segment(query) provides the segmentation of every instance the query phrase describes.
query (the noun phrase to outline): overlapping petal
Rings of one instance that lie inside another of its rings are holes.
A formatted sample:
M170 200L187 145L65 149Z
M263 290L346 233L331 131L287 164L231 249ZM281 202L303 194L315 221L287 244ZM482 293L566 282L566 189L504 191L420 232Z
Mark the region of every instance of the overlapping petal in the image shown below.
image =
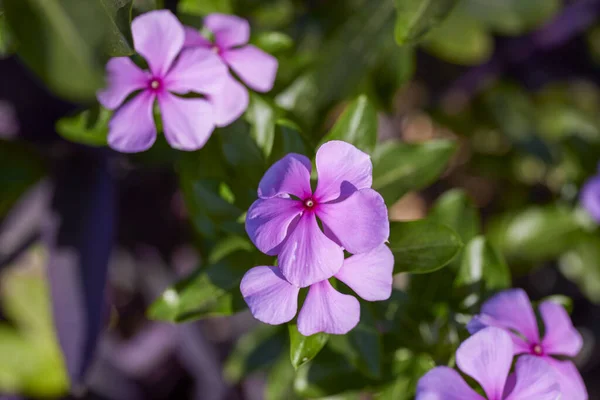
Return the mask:
M567 399L572 400L588 400L588 394L582 378L574 363L570 361L560 361L550 357L544 357L544 360L554 369L556 378L563 396L562 396L561 400Z
M220 49L225 49L246 44L248 42L250 35L250 27L248 21L242 18L232 15L228 15L216 13L207 16L204 21L204 26L213 33L215 38L215 42Z
M240 78L244 82L251 88L260 92L266 92L272 89L275 79L278 67L278 62L276 58L252 45L248 45L243 47L229 50L222 53L222 56L225 61Z
M344 260L343 266L334 276L347 285L362 298L369 301L376 301L385 300L390 297L392 290L394 258L392 252L386 245L383 244L370 252L354 255Z
M240 117L248 107L249 101L249 97L247 89L237 81L227 72L223 84L218 90L208 93L208 99L213 106L215 123L220 127L228 125Z
M150 78L149 74L138 67L127 57L116 57L109 60L106 66L107 72L107 87L96 94L99 101L105 108L113 110L117 108L126 99L128 95L135 91L146 87Z
M579 332L575 329L569 316L564 308L560 305L550 301L546 301L539 305L539 310L545 325L545 334L542 343L545 353L555 355L564 355L574 357L579 353L583 344L583 340Z
M184 26L184 33L185 35L183 48L197 47L201 47L209 49L214 45L208 39L201 35L199 31L192 27L188 26Z
M430 371L419 380L417 388L416 400L486 400L468 386L459 373L452 369L447 367L436 367Z
M518 358L515 368L515 377L516 379L514 387L505 399L508 400L559 400L561 392L555 374L545 361L539 357L526 355Z
M193 48L182 51L176 63L164 79L165 90L180 94L192 93L203 94L218 93L222 91L226 81L230 77L227 69L218 56L208 49L202 48Z
M142 92L124 105L115 113L109 123L109 127L108 142L110 147L121 152L132 153L144 151L150 148L156 140L156 129L153 117L153 107L155 96L149 92Z
M279 247L288 235L292 222L299 216L302 211L302 205L300 202L285 198L277 198L268 199L259 199L254 202L247 213L245 225L247 233L254 244L261 252L270 255L276 255L279 250Z
M303 200L312 195L310 183L311 163L306 156L294 153L290 153L272 165L265 173L259 184L258 193L259 197L265 199L285 195L293 195Z

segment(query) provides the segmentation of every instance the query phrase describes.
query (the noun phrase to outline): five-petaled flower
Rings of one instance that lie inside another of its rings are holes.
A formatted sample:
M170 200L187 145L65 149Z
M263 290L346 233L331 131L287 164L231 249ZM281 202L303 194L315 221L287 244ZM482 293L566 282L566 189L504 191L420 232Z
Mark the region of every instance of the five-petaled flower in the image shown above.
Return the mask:
M588 398L587 392L582 379L575 365L570 361L560 361L552 356L564 356L573 357L578 354L583 344L581 336L573 326L568 314L562 306L551 301L544 301L539 306L539 311L545 327L545 334L541 340L535 314L527 294L521 289L511 289L499 293L484 303L481 310L481 314L473 318L468 324L468 328L471 333L476 332L487 326L493 326L505 329L509 332L514 343L514 354L527 354L536 356L551 366L555 371L565 400L584 400Z
M526 355L521 357L517 360L514 374L509 375L513 359L513 343L509 334L504 330L494 327L488 327L475 334L463 342L456 352L456 364L461 371L479 383L485 392L486 397L481 396L472 389L455 370L448 367L437 367L431 370L421 378L417 386L416 400L559 400L561 393L554 372L541 358Z
M344 249L352 254L365 253L377 248L387 240L389 235L389 224L386 206L382 197L372 188L372 164L369 156L350 144L340 141L330 141L320 147L316 155L316 166L319 179L314 194L310 184L311 162L306 156L290 153L270 167L261 180L258 191L259 199L252 204L246 216L246 229L251 239L260 251L269 255L278 255L278 264L282 274L288 282L297 287L306 287L334 276L340 269L344 260ZM319 227L317 216L322 224L323 230Z

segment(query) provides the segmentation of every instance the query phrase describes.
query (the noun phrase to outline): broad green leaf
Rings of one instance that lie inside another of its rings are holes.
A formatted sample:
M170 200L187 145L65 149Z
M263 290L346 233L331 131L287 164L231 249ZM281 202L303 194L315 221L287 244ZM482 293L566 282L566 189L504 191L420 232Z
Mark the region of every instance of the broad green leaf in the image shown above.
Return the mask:
M275 133L276 110L266 99L259 95L251 92L250 97L250 103L245 115L246 118L251 125L250 134L262 151L265 157L269 156L272 150Z
M468 242L478 234L480 230L480 218L474 204L464 191L458 189L454 189L444 193L434 204L429 214L430 219L445 225L453 229L461 238L464 243Z
M293 323L289 323L288 326L290 341L290 358L292 366L296 369L313 359L322 349L329 339L329 335L325 333L319 333L309 336L305 336L300 333L297 328L297 324Z
M389 141L379 144L372 155L373 165L373 189L377 190L384 198L389 207L408 192L421 189L434 182L445 170L446 166L457 147L455 142L448 140L436 140L420 144L410 144L397 141Z
M462 243L458 235L448 227L428 220L405 222L391 222L389 245L395 257L394 274L402 272L419 273L429 273L444 267L458 254L462 247Z
M187 14L204 16L213 13L217 13L232 14L233 12L231 0L180 0L177 7L178 12Z
M131 31L131 17L133 0L99 0L103 6L108 17L107 19L110 23L110 30L107 43L108 49L108 54L112 56L125 56L134 54L133 38Z
M395 0L396 10L397 15L395 26L395 34L396 42L400 45L413 44L423 37L426 33L443 20L450 12L458 0Z
M286 34L279 32L263 32L258 34L252 39L252 43L261 49L268 53L273 54L290 50L294 46L294 42L292 38Z
M467 286L471 287L475 285L480 286L480 292L496 291L509 288L511 283L510 271L503 257L484 236L477 236L470 241L465 247L462 262L456 278L455 285L460 286Z
M273 147L268 164L271 165L289 153L295 153L307 155L310 159L312 156L312 146L310 146L298 126L294 123L288 120L278 120L275 127L275 135Z
M486 2L479 0L466 0L464 4L469 13L480 21L484 23L490 28L499 33L507 35L519 35L524 33L539 26L545 22L559 11L562 3L558 0L530 0L526 1L516 0L507 0L495 2Z
M104 109L97 106L89 110L84 111L72 117L64 117L57 121L56 126L56 131L64 138L73 142L94 146L107 146L108 124L112 114L109 110Z
M360 95L358 98L348 105L333 127L327 135L322 139L321 143L332 140L341 140L352 144L365 152L370 153L374 150L377 140L377 111L371 103L366 95Z

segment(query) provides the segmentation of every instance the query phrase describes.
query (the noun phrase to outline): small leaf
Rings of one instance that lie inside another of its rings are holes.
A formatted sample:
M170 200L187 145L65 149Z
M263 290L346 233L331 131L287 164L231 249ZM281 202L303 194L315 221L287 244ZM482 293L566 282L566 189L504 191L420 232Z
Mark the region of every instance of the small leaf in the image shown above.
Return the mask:
M397 15L395 27L395 34L396 42L400 45L413 44L423 37L427 32L442 21L450 12L458 0L395 0Z
M288 326L290 341L290 358L292 366L297 370L301 366L313 359L322 349L329 339L329 335L325 333L318 333L307 337L298 332L296 323L289 323Z
M456 286L464 286L481 285L485 291L494 291L509 288L511 283L510 271L503 257L489 242L484 236L478 236L474 238L465 246L463 259L455 282Z
M84 111L72 117L64 117L57 121L56 126L56 131L64 138L73 142L93 146L107 146L108 124L112 114L109 110L97 106L92 109Z
M250 97L250 103L245 115L247 120L251 125L250 134L262 151L265 157L269 156L272 150L275 133L275 127L276 111L273 106L266 99L259 95L251 92Z
M134 47L131 29L131 17L133 0L100 0L105 10L110 28L107 37L108 54L112 56L126 56L134 54Z
M279 32L263 32L258 34L253 38L252 43L261 49L268 53L273 54L286 51L291 49L294 45L293 39L289 36L283 33Z
M472 201L465 192L459 189L454 189L444 193L435 203L430 211L429 215L430 219L445 225L451 228L460 235L462 241L466 243L476 236L480 230L480 220L479 215Z
M377 112L374 106L370 102L366 95L362 95L348 105L331 130L322 140L321 143L332 140L341 140L352 144L365 152L370 153L374 150L377 140Z
M203 16L213 13L218 13L231 14L233 11L231 3L231 0L182 0L178 2L177 9L179 13L187 13L187 14Z

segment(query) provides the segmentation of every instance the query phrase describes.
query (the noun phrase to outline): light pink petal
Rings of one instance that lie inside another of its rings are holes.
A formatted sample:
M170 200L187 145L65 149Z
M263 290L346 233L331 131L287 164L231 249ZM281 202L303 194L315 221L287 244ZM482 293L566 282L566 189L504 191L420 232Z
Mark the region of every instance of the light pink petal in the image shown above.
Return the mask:
M588 400L588 394L582 378L574 363L570 361L560 361L550 357L544 357L544 360L549 363L554 370L562 393L562 397L561 400Z
M185 35L183 47L185 48L196 47L201 47L210 49L213 45L209 40L202 36L198 30L192 27L188 26L184 26L184 31Z
M220 49L225 49L246 44L248 42L250 35L250 27L248 21L242 18L232 15L228 15L215 13L207 16L204 21L204 26L213 33L215 38L215 42Z
M338 202L319 204L316 213L323 223L335 236L341 245L350 253L355 254L366 252L372 250L385 242L389 237L389 224L387 208L383 199L377 192L371 189L363 189L355 192L347 198Z
M394 258L392 253L386 245L383 244L370 252L354 255L345 259L341 269L334 276L347 285L362 298L369 301L377 301L389 299L392 289Z
M297 310L297 302L299 289L288 283L283 277L277 267L267 266L261 266L250 269L244 276L240 285L240 290L254 317L264 323L275 325L285 323L294 318Z
M552 370L546 362L540 357L524 355L517 360L514 374L516 379L514 387L510 393L505 399L508 400L558 400L560 397L560 387ZM573 397L564 397L571 399Z
M539 305L540 313L544 322L545 328L545 335L542 342L542 346L546 354L559 355L564 355L573 357L577 355L581 349L583 344L583 339L579 332L575 329L569 316L565 309L560 305L550 301L546 301Z
M343 251L338 245L329 239L321 232L314 214L305 212L294 229L281 246L279 254L279 265L285 278L291 283L300 287L305 287L329 278L339 271L342 265L344 256Z
M298 316L298 329L301 334L305 336L309 336L321 332L332 334L345 334L351 330L358 324L360 317L360 305L357 299L352 296L342 294L335 290L327 280L313 284L310 288L302 308Z
M341 141L334 140L323 144L318 150L316 156L316 164L318 175L318 182L314 197L321 203L328 202L337 199L341 196L347 196L357 190L365 188L370 188L372 183L372 164L369 155L361 151L351 144Z
M294 153L290 153L272 165L266 172L259 184L258 192L259 198L270 198L283 195L293 195L303 200L311 196L310 176L311 172L311 162L306 156Z
M248 107L249 101L249 95L247 89L237 81L227 72L220 90L210 92L207 97L213 106L214 112L215 124L220 127L228 125L240 117Z
M295 218L302 212L302 205L300 202L285 198L274 198L270 199L257 199L251 206L247 213L245 224L247 233L254 244L261 252L270 255L275 255L278 253L280 244L284 241L288 234L290 227Z
M415 400L486 400L468 386L458 372L448 367L436 367L425 374L419 381L417 387L417 391Z
M467 339L461 344L456 353L456 362L459 368L466 374L470 376L478 382L483 388L489 399L501 399L513 358L512 341L509 334L501 329L493 327L489 327L480 331Z
M271 90L274 84L278 67L278 62L276 58L252 45L248 45L243 47L224 51L222 57L243 82L251 88L259 92L267 92Z
M203 94L214 93L222 91L226 80L229 76L228 70L216 54L207 49L201 48L195 48L182 51L176 63L164 79L165 90L179 94L194 93Z
M212 108L206 100L200 99L184 99L165 92L160 95L158 99L162 117L164 134L166 139L171 146L176 149L190 151L197 150L204 146L214 129L214 124L212 114Z
M145 13L135 18L132 23L131 27L136 51L145 58L153 74L158 77L164 77L183 46L185 35L183 27L176 17L169 10L158 10Z
M114 115L109 123L108 143L111 148L121 152L132 153L144 151L151 148L156 138L156 129L153 117L153 106L155 97L151 92L143 91L120 108Z
M477 315L472 318L467 325L467 328L470 333L473 334L489 326L493 326L501 328L506 329L504 325L499 323L494 319L486 315ZM507 331L510 335L513 341L513 350L515 355L526 353L530 353L532 348L532 344L531 344L519 334L517 334L507 329Z
M127 57L116 57L110 59L106 65L107 73L107 87L97 93L98 101L106 108L112 110L117 108L132 92L146 87L150 78L149 74L138 67Z

